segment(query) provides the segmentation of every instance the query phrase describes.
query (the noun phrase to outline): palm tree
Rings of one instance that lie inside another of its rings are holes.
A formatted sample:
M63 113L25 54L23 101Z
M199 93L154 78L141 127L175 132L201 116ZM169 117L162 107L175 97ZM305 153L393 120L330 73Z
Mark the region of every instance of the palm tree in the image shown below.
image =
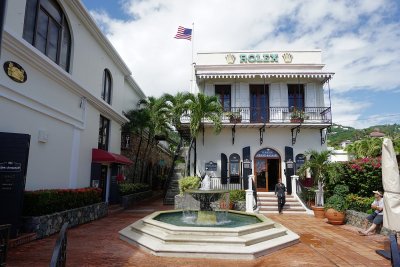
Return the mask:
M191 137L190 148L193 143L195 148L194 153L194 163L195 161L194 173L196 173L196 163L197 159L196 150L196 138L205 122L211 122L214 126L214 132L218 134L221 130L221 125L222 107L217 97L218 96L208 96L199 92L197 95L191 94L188 95L189 102L188 105L188 113L190 113L190 129ZM189 163L189 169L190 167L190 161ZM190 149L189 154L190 156Z
M144 154L146 158L142 161L142 165L140 177L141 181L143 180L144 171L145 163L149 161L150 155L149 150L149 146L152 149L157 142L155 139L155 136L168 136L168 132L173 130L169 122L169 110L164 98L160 97L161 98L149 97L147 99L143 99L138 103L146 105L144 109L148 112L149 116L148 131L147 143Z
M124 114L129 120L130 121L122 125L122 131L131 133L132 132L139 136L139 142L136 154L133 172L133 175L137 175L136 174L138 162L143 136L144 131L149 127L150 121L150 115L148 110L146 109L141 109L137 110L131 110L127 112L124 112Z
M357 158L376 157L382 154L382 145L383 139L374 137L369 139L369 137L357 141L352 144L349 145L346 149L349 153L353 155Z
M177 129L179 129L181 125L181 116L187 111L189 102L190 94L191 93L185 93L179 92L174 96L170 94L164 94L163 97L169 110L169 117L173 126Z
M326 150L319 152L315 150L310 150L304 153L309 158L299 170L299 173L305 176L305 173L309 170L311 173L315 183L317 184L316 198L315 200L316 206L324 206L324 187L326 183L329 178L328 174L330 170L331 166L330 167L329 157L331 153L330 151Z

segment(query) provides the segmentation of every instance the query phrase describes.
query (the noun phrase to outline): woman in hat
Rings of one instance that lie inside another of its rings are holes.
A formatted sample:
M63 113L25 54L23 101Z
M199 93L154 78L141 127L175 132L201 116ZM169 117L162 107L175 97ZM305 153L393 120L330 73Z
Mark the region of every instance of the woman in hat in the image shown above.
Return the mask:
M367 235L376 229L377 226L383 223L383 209L384 205L383 200L383 196L381 192L379 191L373 191L375 198L374 202L371 205L371 209L375 211L374 212L366 217L364 228L366 229L365 231L359 231L360 236L361 235ZM371 227L368 229L365 228L367 228L368 221L372 223Z

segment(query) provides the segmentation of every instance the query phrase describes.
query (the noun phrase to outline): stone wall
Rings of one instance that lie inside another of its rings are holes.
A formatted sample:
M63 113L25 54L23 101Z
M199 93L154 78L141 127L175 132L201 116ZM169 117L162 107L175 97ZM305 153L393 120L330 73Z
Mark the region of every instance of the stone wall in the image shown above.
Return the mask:
M352 210L347 210L346 213L346 224L348 224L359 228L363 228L365 219L368 215L367 213L360 212ZM388 235L390 232L390 230L382 226L379 233L384 235ZM370 227L372 223L368 223L368 227Z
M150 197L154 194L153 193L152 191L144 191L146 192L141 192L133 194L127 195L121 197L121 206L125 209L131 206L140 201Z
M25 232L35 232L39 239L53 234L59 232L62 226L65 222L69 222L69 227L73 227L82 224L101 218L107 215L108 209L108 205L103 202L79 208L68 210L47 215L32 217L23 217L23 227Z
M168 171L172 164L173 154L161 147L161 146L151 142L147 148L148 139L146 133L141 138L139 134L129 133L122 133L122 139L129 138L129 142L123 143L121 147L121 154L136 162L136 156L138 156L137 165L136 169L134 165L127 167L126 175L129 180L133 182L144 182L150 184L154 190L162 186L162 182L158 177L167 175ZM140 149L138 154L138 148Z

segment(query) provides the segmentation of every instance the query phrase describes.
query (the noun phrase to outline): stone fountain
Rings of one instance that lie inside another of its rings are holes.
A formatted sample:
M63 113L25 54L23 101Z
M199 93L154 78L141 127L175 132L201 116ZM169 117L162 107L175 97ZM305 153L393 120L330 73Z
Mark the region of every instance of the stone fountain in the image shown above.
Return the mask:
M201 188L197 190L189 190L185 192L182 210L162 211L155 212L123 229L119 233L121 239L138 246L157 256L201 258L240 259L253 259L299 242L299 236L281 225L262 215L228 210L229 204L229 190L211 190L210 178L206 175L202 182Z

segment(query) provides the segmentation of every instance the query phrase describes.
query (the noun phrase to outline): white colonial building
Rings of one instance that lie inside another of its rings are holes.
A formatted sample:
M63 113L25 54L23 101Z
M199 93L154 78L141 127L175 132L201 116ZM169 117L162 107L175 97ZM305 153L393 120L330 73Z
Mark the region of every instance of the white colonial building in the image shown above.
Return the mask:
M103 34L80 1L36 0L8 1L5 19L0 63L3 67L0 73L0 132L30 134L29 156L26 177L26 189L75 188L91 186L101 186L108 198L111 180L119 173L122 164L130 164L129 160L120 155L121 139L121 125L128 121L123 112L136 107L138 100L144 98L144 94L132 77L130 70Z
M290 177L300 165L304 163L304 152L310 149L320 151L326 149L326 129L331 126L331 110L330 103L325 103L324 99L328 92L328 81L333 77L334 73L325 71L319 49L310 51L259 51L198 53L195 68L196 91L209 95L217 95L224 109L223 128L219 135L214 135L212 124L207 122L197 138L197 145L192 151L191 159L197 153L197 163L195 167L197 172L207 171L213 176L221 179L221 183L226 183L228 177L231 183L239 182L241 177L247 178L248 174L253 173L258 191L272 191L279 178L287 185L290 194L291 188Z

